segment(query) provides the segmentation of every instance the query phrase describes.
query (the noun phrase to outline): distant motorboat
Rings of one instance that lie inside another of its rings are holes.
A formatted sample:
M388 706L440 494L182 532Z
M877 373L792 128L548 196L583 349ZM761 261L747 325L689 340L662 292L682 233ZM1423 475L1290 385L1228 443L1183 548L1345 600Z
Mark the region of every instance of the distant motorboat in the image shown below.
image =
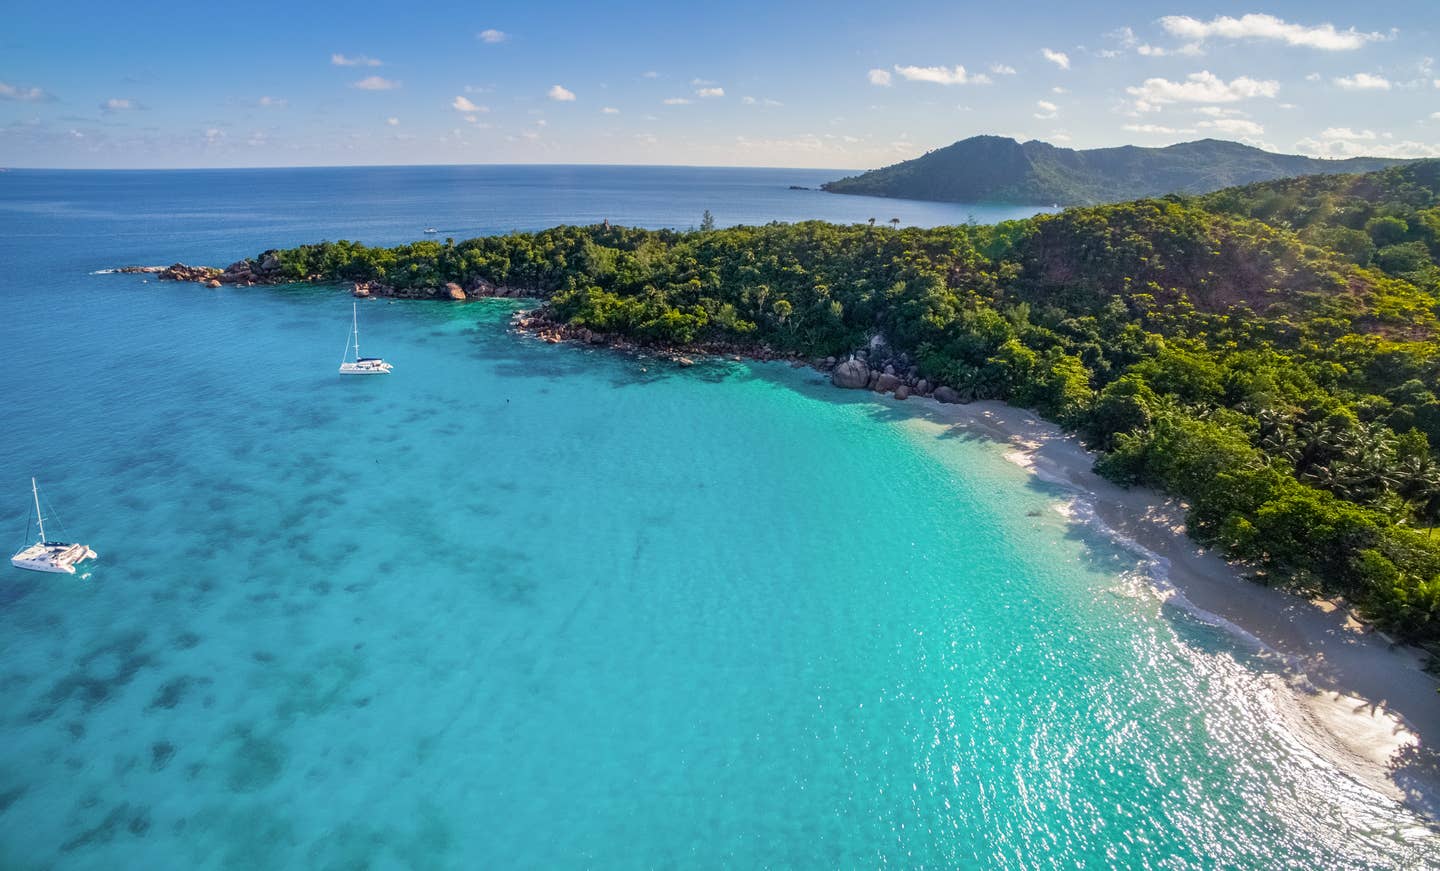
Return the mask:
M360 356L358 333L358 304L352 301L352 335L347 341L345 353L338 371L342 374L389 374L393 367L381 358L366 358ZM353 360L351 358L353 348Z
M41 509L36 480L32 476L32 492L35 506L39 536L35 543L23 548L11 558L12 565L21 569L45 572L75 574L75 565L87 559L97 559L97 554L86 545L80 544L48 541L44 530L44 517Z
M434 234L438 233L438 229L434 227L428 227L424 229L424 233L429 234Z

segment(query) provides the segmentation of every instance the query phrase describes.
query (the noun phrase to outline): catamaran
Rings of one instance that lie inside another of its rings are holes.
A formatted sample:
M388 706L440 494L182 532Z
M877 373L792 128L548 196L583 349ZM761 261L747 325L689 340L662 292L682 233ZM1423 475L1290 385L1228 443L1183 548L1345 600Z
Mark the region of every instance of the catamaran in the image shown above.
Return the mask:
M74 574L76 570L75 565L87 559L94 559L98 555L85 544L54 542L46 540L43 514L41 510L36 481L32 476L32 488L39 531L39 538L35 543L23 548L12 557L11 562L16 568L46 572Z
M346 350L339 369L340 374L389 374L393 366L380 358L366 358L360 356L358 332L358 304L352 301L352 335L347 342ZM353 347L354 359L349 359Z

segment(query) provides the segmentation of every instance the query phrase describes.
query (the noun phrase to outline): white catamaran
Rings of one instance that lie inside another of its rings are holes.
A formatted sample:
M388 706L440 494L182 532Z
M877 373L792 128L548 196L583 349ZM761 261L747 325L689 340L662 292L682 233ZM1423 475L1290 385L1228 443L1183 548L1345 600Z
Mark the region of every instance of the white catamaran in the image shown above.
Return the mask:
M352 301L352 335L347 341L345 353L338 371L342 374L389 374L394 367L380 358L366 358L360 356L358 332L358 304ZM354 353L354 360L350 359L352 348Z
M47 541L36 481L32 476L32 490L39 529L39 537L36 543L25 547L12 557L11 562L16 568L46 572L74 574L76 570L75 565L87 559L94 559L98 555L85 544L79 544Z

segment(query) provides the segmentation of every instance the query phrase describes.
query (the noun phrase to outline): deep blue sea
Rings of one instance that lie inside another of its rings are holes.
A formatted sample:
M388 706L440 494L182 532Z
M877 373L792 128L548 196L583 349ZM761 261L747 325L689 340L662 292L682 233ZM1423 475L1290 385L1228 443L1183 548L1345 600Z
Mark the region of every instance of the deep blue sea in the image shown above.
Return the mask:
M816 373L775 365L711 363L684 370L602 350L546 345L506 331L515 302L366 301L359 307L365 349L396 364L390 377L340 378L351 300L337 288L204 288L94 272L117 265L186 262L221 265L270 247L341 237L382 245L420 238L428 225L453 238L572 222L688 227L708 208L721 225L807 219L935 224L1019 218L1028 210L878 200L787 189L835 177L830 171L595 167L439 168L171 172L0 172L0 387L6 414L0 446L0 534L8 547L23 544L32 473L66 532L100 552L84 578L0 570L0 868L122 869L537 868L1434 868L1440 848L1416 815L1343 775L1284 728L1271 666L1224 632L1162 606L1143 581L1142 558L1055 510L1069 498L1004 459L1004 448L929 424L918 404L830 389Z

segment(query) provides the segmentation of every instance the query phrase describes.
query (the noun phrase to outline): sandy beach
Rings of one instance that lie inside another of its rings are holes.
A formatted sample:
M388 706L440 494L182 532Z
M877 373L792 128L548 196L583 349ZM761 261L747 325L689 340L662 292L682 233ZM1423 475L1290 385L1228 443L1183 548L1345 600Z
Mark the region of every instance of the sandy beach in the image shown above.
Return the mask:
M1091 471L1095 457L1074 437L1030 411L991 401L949 406L930 399L886 400L898 407L910 406L925 425L999 442L1010 448L1005 456L1050 483L1076 492L1072 522L1099 524L1168 564L1168 570L1156 573L1153 587L1166 606L1182 608L1203 620L1222 626L1258 647L1276 664L1277 680L1287 690L1276 695L1295 701L1281 711L1286 727L1310 749L1362 783L1411 805L1430 819L1440 821L1440 681L1423 670L1424 654L1358 622L1345 608L1333 602L1316 601L1249 581L1237 568L1185 536L1183 507L1159 492L1143 488L1123 489Z

